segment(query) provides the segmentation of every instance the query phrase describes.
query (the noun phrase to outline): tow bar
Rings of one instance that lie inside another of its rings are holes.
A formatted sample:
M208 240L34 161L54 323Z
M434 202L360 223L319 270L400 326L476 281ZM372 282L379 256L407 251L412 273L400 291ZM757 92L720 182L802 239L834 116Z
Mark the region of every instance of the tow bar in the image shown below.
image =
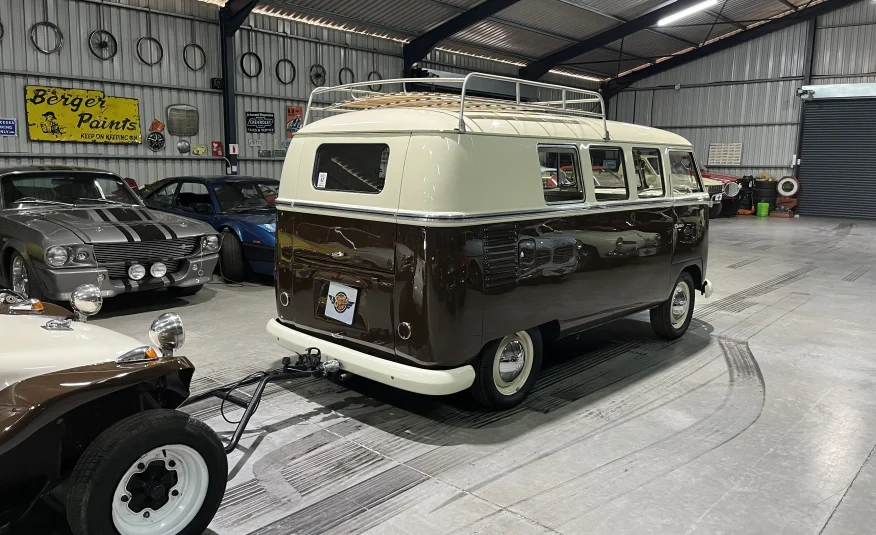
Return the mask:
M186 406L211 397L222 398L223 404L219 407L222 412L225 402L230 402L244 409L244 414L239 421L230 441L224 448L227 455L235 450L249 421L259 406L265 387L270 383L308 377L328 377L338 372L341 364L336 360L321 362L321 352L317 347L306 348L304 354L292 353L298 357L297 361L292 366L292 357L284 357L280 368L253 373L238 382L232 383L189 397L180 407ZM235 390L256 383L258 384L249 401L233 394Z

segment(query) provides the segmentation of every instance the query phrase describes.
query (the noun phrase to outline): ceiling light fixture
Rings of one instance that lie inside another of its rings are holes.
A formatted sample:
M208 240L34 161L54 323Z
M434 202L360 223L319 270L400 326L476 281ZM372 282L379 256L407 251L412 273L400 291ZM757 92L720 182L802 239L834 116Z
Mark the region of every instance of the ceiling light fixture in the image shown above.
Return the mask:
M714 6L718 4L718 0L707 0L702 2L664 18L658 21L658 26L664 26L670 24L693 14Z

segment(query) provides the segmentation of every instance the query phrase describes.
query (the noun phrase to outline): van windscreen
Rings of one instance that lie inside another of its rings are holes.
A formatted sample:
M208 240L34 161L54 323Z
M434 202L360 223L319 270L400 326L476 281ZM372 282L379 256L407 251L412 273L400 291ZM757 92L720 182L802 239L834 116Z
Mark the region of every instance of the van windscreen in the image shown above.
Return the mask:
M381 192L384 186L389 155L389 147L385 144L322 144L317 151L313 180L313 187L317 189L336 191L377 194Z

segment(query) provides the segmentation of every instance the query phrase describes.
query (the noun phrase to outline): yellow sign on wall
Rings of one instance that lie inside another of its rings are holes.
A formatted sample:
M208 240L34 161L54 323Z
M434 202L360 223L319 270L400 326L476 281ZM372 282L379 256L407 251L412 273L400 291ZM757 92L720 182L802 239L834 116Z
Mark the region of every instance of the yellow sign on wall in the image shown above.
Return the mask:
M101 91L27 85L26 90L26 114L29 139L35 141L132 144L138 144L142 141L138 99L107 96Z

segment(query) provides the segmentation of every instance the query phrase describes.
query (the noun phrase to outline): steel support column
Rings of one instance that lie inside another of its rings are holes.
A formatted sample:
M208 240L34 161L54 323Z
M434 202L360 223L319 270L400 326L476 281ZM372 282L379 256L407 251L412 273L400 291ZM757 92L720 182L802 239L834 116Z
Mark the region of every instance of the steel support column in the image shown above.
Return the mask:
M238 174L238 155L232 155L229 151L230 144L238 144L237 129L236 80L234 35L249 15L259 0L232 0L219 10L221 73L223 82L224 146L227 161L226 174L234 175Z
M803 77L802 86L811 85L813 70L813 61L815 50L817 26L817 19L811 19L807 21L807 28L805 48L804 52ZM799 123L797 135L796 149L793 164L795 174L799 172L799 163L802 158L801 153L802 149L805 112L806 102L801 102L799 117Z

